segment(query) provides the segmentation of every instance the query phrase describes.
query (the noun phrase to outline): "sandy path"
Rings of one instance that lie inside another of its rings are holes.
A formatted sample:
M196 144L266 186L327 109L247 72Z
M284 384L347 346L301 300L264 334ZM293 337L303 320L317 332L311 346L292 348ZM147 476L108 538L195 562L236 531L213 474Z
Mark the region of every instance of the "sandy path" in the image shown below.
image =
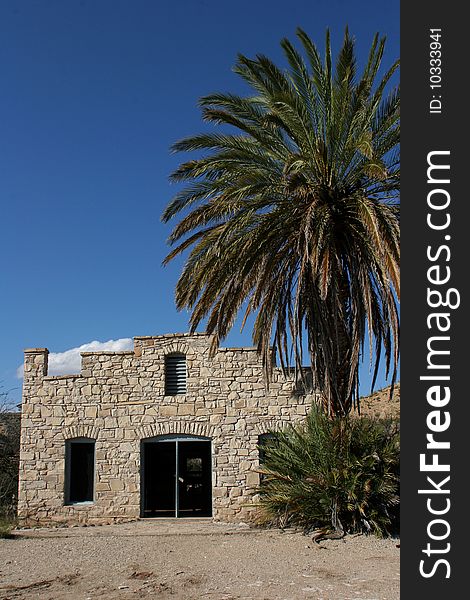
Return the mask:
M309 538L298 533L253 530L242 526L217 524L204 521L161 521L151 520L119 525L85 528L21 530L13 540L0 540L0 600L34 598L51 600L66 599L80 600L109 599L126 600L140 598L199 600L303 600L397 600L399 596L399 551L396 540L383 540L361 536L313 544Z

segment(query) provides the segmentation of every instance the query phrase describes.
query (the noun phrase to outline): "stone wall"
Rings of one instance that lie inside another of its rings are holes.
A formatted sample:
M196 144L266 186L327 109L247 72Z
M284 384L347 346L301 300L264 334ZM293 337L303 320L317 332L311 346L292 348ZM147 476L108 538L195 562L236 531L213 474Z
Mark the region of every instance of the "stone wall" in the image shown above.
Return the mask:
M176 334L163 336L135 338L133 352L82 352L82 366L80 375L47 376L48 350L43 348L25 350L18 514L21 524L98 523L139 518L140 514L140 476L141 440L164 434L181 433L209 437L212 441L212 497L214 518L223 521L246 520L252 508L252 493L258 482L258 435L304 417L313 399L312 395L296 394L293 380L286 379L277 368L268 389L265 383L260 358L253 348L222 348L211 358L209 337L201 334ZM77 437L95 438L95 495L93 503L70 505L64 503L65 471L65 441ZM164 356L173 352L185 353L187 364L187 392L183 395L165 396Z

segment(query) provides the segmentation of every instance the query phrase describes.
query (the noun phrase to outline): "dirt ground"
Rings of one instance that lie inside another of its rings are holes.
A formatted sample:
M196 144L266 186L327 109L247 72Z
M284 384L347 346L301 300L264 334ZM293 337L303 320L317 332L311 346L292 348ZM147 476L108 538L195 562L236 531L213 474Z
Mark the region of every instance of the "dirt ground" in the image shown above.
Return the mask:
M373 537L349 536L342 540L328 540L317 544L301 533L251 529L247 526L221 524L198 520L144 520L132 523L108 526L17 530L14 539L0 540L0 599L22 599L125 600L145 598L195 600L303 600L394 600L399 598L399 549L397 540L380 540Z

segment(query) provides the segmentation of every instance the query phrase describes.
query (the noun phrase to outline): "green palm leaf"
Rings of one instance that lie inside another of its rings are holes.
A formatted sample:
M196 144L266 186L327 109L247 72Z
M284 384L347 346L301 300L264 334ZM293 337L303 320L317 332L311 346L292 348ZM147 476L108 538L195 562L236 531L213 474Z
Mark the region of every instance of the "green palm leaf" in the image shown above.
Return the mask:
M360 363L366 336L373 350L372 365L375 380L382 355L394 380L398 364L399 232L399 89L385 93L399 63L395 63L378 79L386 40L375 35L363 73L358 73L354 41L347 30L335 62L332 57L330 35L327 31L324 58L304 31L298 29L301 51L286 39L281 42L289 67L283 70L262 54L253 59L240 55L234 70L252 87L253 95L245 97L226 93L213 94L199 100L204 120L224 130L196 135L177 142L172 149L178 152L198 152L199 157L182 163L172 175L172 180L186 184L167 206L161 218L166 222L184 213L168 240L175 245L166 262L185 252L190 252L176 287L176 307L191 310L190 326L193 331L205 320L207 332L214 334L214 348L228 333L241 309L256 315L252 338L263 358L268 379L272 363L272 343L282 365L288 367L292 342L295 367L301 376L303 342L305 338L315 382L330 414L346 415L357 402Z

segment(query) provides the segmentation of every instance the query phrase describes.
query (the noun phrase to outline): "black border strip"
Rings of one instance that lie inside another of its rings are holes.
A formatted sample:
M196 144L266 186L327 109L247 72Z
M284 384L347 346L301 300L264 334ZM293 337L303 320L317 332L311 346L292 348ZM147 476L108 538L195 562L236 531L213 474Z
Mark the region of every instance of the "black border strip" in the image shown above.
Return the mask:
M401 82L402 180L401 195L402 251L401 274L402 278L401 415L402 443L401 478L401 598L451 599L464 597L466 593L468 511L466 494L469 429L469 387L464 376L470 369L467 365L469 327L465 310L469 278L467 241L470 235L465 209L469 205L463 179L470 168L466 165L467 149L468 114L466 91L468 74L466 43L469 37L462 4L431 0L427 2L401 2ZM430 434L443 445L437 448L426 438ZM449 169L428 168L430 163L449 166ZM430 38L433 28L440 36ZM429 69L439 66L441 71ZM438 58L441 62L429 63Z

